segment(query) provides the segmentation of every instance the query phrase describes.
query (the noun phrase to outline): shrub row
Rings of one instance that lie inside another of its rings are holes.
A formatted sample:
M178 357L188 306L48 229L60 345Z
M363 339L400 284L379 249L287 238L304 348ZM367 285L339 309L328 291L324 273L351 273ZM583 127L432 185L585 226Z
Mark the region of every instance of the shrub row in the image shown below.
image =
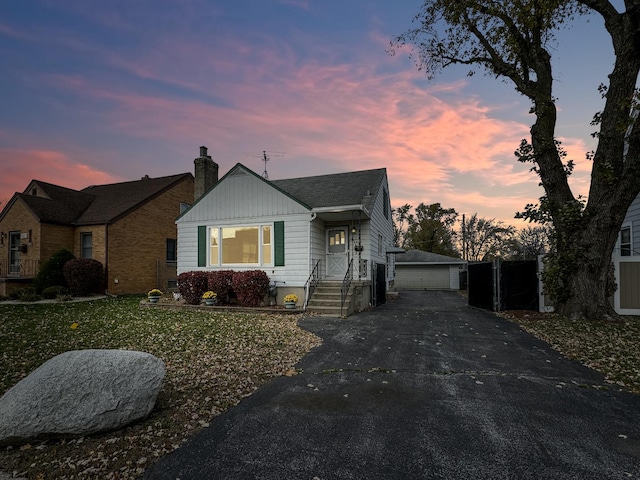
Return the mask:
M201 302L202 294L209 289L217 294L218 301L223 304L230 304L236 302L242 306L253 307L259 306L268 292L269 284L269 278L263 270L254 270L237 272L230 270L223 270L210 272L198 271L184 272L178 276L178 285L180 293L186 303L196 305Z

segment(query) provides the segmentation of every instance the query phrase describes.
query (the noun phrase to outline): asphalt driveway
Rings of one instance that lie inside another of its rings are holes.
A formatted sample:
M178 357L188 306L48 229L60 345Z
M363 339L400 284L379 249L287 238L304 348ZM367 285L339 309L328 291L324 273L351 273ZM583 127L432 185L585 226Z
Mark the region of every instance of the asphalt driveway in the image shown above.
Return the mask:
M307 318L301 325L323 338L323 344L308 354L297 366L304 371L297 376L277 378L215 420L178 450L167 455L145 473L149 479L424 479L613 479L640 478L640 396L620 391L605 383L602 376L575 362L569 361L513 324L487 312L471 309L456 292L402 292L400 299L349 318Z

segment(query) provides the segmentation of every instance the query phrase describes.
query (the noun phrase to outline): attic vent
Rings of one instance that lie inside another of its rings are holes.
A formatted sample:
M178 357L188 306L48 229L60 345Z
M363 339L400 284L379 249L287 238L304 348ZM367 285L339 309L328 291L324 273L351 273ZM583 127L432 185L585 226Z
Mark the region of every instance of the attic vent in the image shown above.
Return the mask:
M32 197L33 196L37 196L37 189L34 187L31 192Z

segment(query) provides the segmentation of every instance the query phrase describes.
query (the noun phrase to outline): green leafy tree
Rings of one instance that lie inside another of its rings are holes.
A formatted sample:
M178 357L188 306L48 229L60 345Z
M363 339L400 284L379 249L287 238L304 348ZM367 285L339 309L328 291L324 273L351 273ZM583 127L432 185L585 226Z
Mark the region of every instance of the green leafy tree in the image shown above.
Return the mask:
M513 243L515 228L504 224L503 222L479 217L475 213L468 218L463 219L461 227L462 236L461 241L462 258L469 261L485 261L508 256L510 248Z
M607 298L613 287L610 274L611 256L626 210L640 191L640 130L635 113L638 106L637 86L640 64L640 0L625 0L620 13L608 0L426 0L414 20L416 26L395 39L391 47L410 43L416 46L416 61L429 77L451 65L467 65L472 75L478 68L510 84L533 103L530 111L534 116L530 140L523 141L517 154L519 160L533 163L533 170L538 174L545 193L539 204L527 206L522 216L531 220L547 219L554 226L555 252L549 256L545 270L545 289L552 296L555 308L570 318L611 319L616 315ZM614 64L607 83L600 88L605 103L602 111L595 114L592 124L600 129L593 135L598 139L597 149L587 155L592 162L591 182L588 201L584 202L572 192L567 179L573 164L566 161L556 139L557 108L553 90L552 53L557 46L555 32L569 25L575 16L588 13L601 16L614 48L614 59L601 59Z
M443 209L439 202L427 206L421 203L415 208L415 215L407 215L408 226L404 236L404 244L405 248L421 250L449 256L460 257L455 242L457 234L454 228L458 215L454 208Z

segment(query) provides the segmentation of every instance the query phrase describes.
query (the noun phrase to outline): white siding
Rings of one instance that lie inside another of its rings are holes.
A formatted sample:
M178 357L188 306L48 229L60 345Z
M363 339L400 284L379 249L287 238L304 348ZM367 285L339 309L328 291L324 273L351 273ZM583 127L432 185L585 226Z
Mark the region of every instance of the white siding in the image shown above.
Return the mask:
M324 262L326 251L326 233L325 229L326 227L324 221L315 218L311 225L311 250L309 272L311 271L317 260L321 260L320 271L323 274L325 266Z
M367 229L367 233L369 240L368 257L370 262L381 264L387 264L387 258L386 251L387 247L393 246L393 226L391 213L389 188L386 175L376 194L374 205L371 214L371 219ZM389 287L389 282L393 280L394 268L387 268L387 287ZM387 191L386 200L387 217L384 214L385 208L383 202L385 198L383 194L383 189ZM379 238L382 237L382 245L379 245Z
M263 269L271 279L293 287L304 285L309 275L309 224L311 215L308 209L256 176L240 168L233 173L223 178L220 183L181 217L177 220L178 234L178 274L188 271L225 269L242 270ZM285 265L281 267L236 266L198 267L198 227L268 224L284 220Z
M635 198L635 199L630 206L623 221L623 225L631 225L632 245L632 255L640 255L640 195Z

